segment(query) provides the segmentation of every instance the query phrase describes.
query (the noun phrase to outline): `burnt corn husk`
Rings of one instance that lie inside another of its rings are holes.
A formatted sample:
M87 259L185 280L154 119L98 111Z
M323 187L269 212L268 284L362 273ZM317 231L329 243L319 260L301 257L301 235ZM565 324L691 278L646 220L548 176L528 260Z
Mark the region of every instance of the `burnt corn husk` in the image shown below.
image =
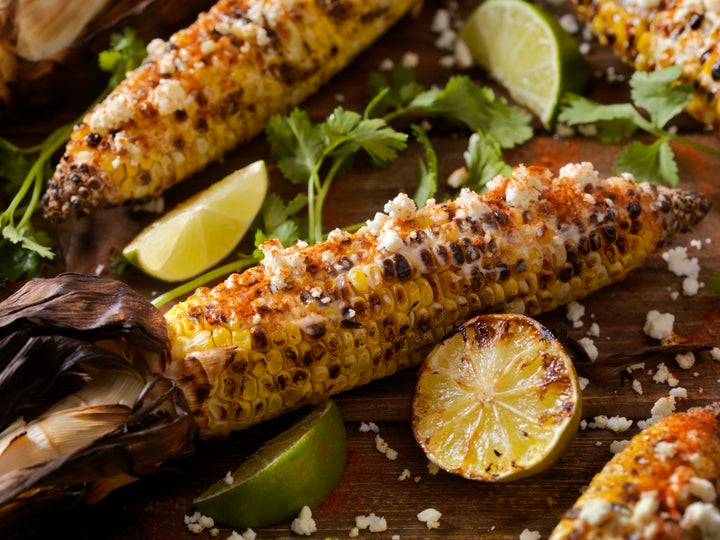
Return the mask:
M114 489L155 471L163 462L192 453L196 429L183 395L174 382L161 376L163 356L169 344L163 314L121 282L78 274L63 274L55 278L32 280L0 304L0 536L31 527L49 515L63 511L72 505L93 503ZM89 402L79 392L105 376L112 386L122 379L131 381L138 392L113 398L101 395ZM85 443L76 443L69 452L63 453L63 437L69 436L70 441L85 435L71 426L87 426L91 430L101 425ZM50 452L43 458L35 458L35 444L26 440L39 441L45 437L51 442ZM8 466L8 460L16 461L28 458L27 466ZM68 421L74 422L66 431L62 424ZM53 415L60 415L60 421L53 421Z
M543 167L518 167L509 178L495 178L488 193L480 195L465 189L455 201L432 203L416 210L410 198L402 194L357 233L333 231L324 243L283 248L275 242L265 243L262 265L231 276L213 288L201 288L166 313L172 355L165 374L183 388L200 431L206 435L222 435L385 376L421 362L428 350L459 323L474 313L511 311L535 316L622 280L643 263L647 256L679 232L687 231L708 212L711 203L702 194L635 182L624 176L602 179L589 163L567 165L556 176Z
M285 113L313 93L381 35L408 11L416 0L262 0L219 0L211 9L200 14L196 22L171 36L167 41L155 40L148 45L148 57L140 67L128 73L126 79L76 126L43 197L44 215L55 222L88 214L94 210L158 196L174 184L223 156L227 151L259 134L272 114Z

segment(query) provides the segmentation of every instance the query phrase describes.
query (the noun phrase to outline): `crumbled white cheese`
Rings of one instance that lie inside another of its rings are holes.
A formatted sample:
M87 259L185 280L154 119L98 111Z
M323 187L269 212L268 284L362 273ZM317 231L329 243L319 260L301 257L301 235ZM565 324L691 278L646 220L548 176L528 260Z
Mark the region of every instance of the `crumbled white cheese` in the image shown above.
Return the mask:
M675 360L680 367L685 370L690 369L695 365L695 358L694 353L690 351L690 352L675 355Z
M399 251L404 246L403 240L396 230L388 228L385 228L378 237L378 247L392 253Z
M430 28L432 32L437 33L441 33L451 28L451 15L449 9L439 8L434 12L433 17Z
M629 440L613 440L609 447L611 453L616 454L620 452L629 444Z
M699 274L700 268L699 263L697 258L687 258L687 247L678 246L667 251L662 254L662 258L668 263L668 270L677 276L682 277L684 276L697 278Z
M674 398L679 399L683 399L687 398L687 389L682 387L675 387L677 388L673 388L669 391L669 395Z
M230 536L225 540L256 540L257 535L253 529L248 528L241 534L233 530Z
M583 348L588 356L588 357L593 363L598 357L599 353L597 348L594 342L591 338L587 337L583 337L578 340L578 342Z
M397 459L398 453L388 445L386 441L378 434L375 438L375 444L376 448L379 452L384 454L389 460L393 461Z
M667 397L661 397L656 401L651 409L651 413L653 417L660 418L670 416L675 409L675 398L671 396Z
M525 166L519 165L513 172L506 188L505 198L508 205L525 211L531 204L539 199L541 192L548 188L543 181L543 177L547 180L550 171L543 172L543 176L531 175Z
M572 301L566 305L566 318L571 322L576 322L581 320L585 314L585 306L576 301Z
M680 522L680 526L685 529L689 529L697 527L701 530L703 540L720 540L720 512L713 504L702 502L695 502L687 506Z
M659 383L666 383L673 388L679 384L679 379L672 374L664 363L659 363L656 371L652 378L654 382Z
M384 211L390 218L402 221L409 221L414 218L417 210L414 200L404 193L399 193L395 198L387 202L384 207Z
M233 481L232 471L228 471L223 479L226 484L231 485L232 485Z
M191 533L198 534L202 532L206 529L212 529L214 526L214 522L213 518L201 514L200 512L196 511L193 515L184 515L184 522L188 529Z
M645 491L641 493L640 497L633 510L631 521L632 524L638 527L650 522L655 514L659 507L659 501L657 491Z
M653 448L655 456L660 460L664 461L673 457L676 455L678 450L676 442L670 442L661 440L656 443Z
M175 79L160 79L158 85L150 92L149 101L155 105L160 115L169 115L174 113L179 110L184 110L191 106L194 102L194 98L186 92L181 83Z
M434 475L438 474L439 470L440 470L439 466L435 463L430 461L427 462L427 467L429 474Z
M600 335L600 329L598 323L594 322L593 322L589 328L587 332L587 336L592 337L599 337Z
M474 59L470 50L470 49L465 42L461 40L456 40L454 50L454 55L457 68L462 69L468 69L474 66Z
M291 529L295 534L309 536L317 531L316 521L312 518L312 510L307 506L303 506L298 515L291 523Z
M519 540L538 540L542 537L538 531L530 531L529 529L525 528L522 532L519 537Z
M717 496L716 490L714 484L708 479L696 477L692 477L689 481L689 493L692 495L705 502L712 502L716 500Z
M387 530L387 523L385 518L377 516L373 512L368 515L359 515L355 517L355 524L357 529L362 530L368 529L371 532L382 532Z
M407 67L411 67L413 68L419 65L420 58L418 54L414 52L406 52L403 56L401 62L403 66Z
M632 388L637 394L642 395L643 393L642 387L642 383L637 379L633 379L632 384Z
M361 422L359 429L359 431L363 433L371 432L379 433L379 427L373 422Z
M604 499L596 498L590 498L585 500L577 517L578 522L587 524L591 526L598 526L612 513L612 506L610 502Z
M655 339L664 340L670 339L672 336L674 321L674 315L670 313L661 313L656 310L652 310L647 313L645 323L643 329L644 333L648 336Z
M405 468L402 472L398 478L399 481L402 481L407 479L410 478L411 474L409 469Z
M427 528L430 529L438 528L440 525L439 521L442 515L439 511L433 508L428 508L416 514L419 521L425 523Z
M559 172L559 176L574 179L576 180L579 186L583 187L586 185L596 185L600 177L599 173L590 162L583 162L579 163L571 163L562 167Z
M632 425L633 421L624 417L618 416L609 417L605 415L598 415L593 418L593 421L587 425L592 429L608 429L617 433L627 431Z
M720 361L720 347L713 347L710 352L711 356L712 359L716 361Z
M578 379L579 386L582 392L587 387L589 383L589 379L585 377L579 376Z

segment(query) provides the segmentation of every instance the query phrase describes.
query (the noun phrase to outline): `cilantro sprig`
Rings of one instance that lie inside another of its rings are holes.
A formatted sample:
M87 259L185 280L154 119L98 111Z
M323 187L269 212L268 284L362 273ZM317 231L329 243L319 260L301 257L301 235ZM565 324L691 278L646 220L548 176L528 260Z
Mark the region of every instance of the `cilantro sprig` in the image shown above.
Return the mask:
M35 230L31 221L38 208L45 181L52 173L51 162L56 153L69 138L75 121L58 127L39 145L26 148L21 148L0 137L0 176L6 180L5 190L10 202L0 215L0 280L15 281L40 275L45 261L54 258L49 236L44 232ZM107 87L93 103L99 102L123 79L127 71L137 66L145 56L145 46L132 29L126 27L122 34L112 34L109 49L100 53L99 59L100 67L111 74Z
M592 124L596 126L598 140L609 143L620 143L640 129L656 139L648 145L638 140L630 141L615 159L614 168L617 172L628 172L633 174L636 180L657 183L661 180L672 186L679 185L678 165L670 141L688 145L720 158L720 152L666 129L667 124L688 106L692 98L693 86L678 81L683 67L678 65L651 72L635 71L630 80L632 103L610 104L600 104L585 97L574 94L564 96L558 120L569 125Z
M533 136L530 114L507 103L504 98L498 97L488 88L478 86L466 76L451 77L444 89L427 89L417 82L413 68L399 66L393 70L389 81L379 73L371 74L369 82L369 100L361 112L351 111L339 106L320 122L314 122L305 111L296 108L286 115L275 115L268 121L265 131L271 154L283 176L292 183L306 186L306 191L285 202L276 194L270 194L262 206L255 236L255 248L270 238L278 239L286 246L301 240L314 243L324 239L323 206L333 181L347 170L360 152L366 154L375 166L385 167L407 147L409 135L393 127L391 123L401 117L443 118L472 133L465 156L468 170L466 186L481 191L485 184L498 173L511 169L503 160L502 151L527 141ZM419 207L435 195L438 188L438 158L428 135L420 125L412 123L409 130L424 150L424 158L418 158L417 183L414 199ZM252 254L240 253L237 259L155 298L152 304L160 306L228 273L238 271L261 261L263 254L258 248ZM346 229L354 229L359 225L349 225Z
M370 99L362 112L353 112L338 106L324 121L314 124L305 112L296 108L287 115L277 115L271 118L266 128L266 134L271 146L271 154L284 176L293 183L307 184L308 229L305 239L312 243L323 240L322 207L333 180L348 166L359 151L364 151L376 165L387 166L407 145L408 135L393 128L391 122L401 117L443 118L474 133L469 151L470 187L479 189L500 171L508 170L501 152L527 141L533 136L530 114L509 104L504 98L496 96L490 88L478 86L467 76L452 76L443 89L427 89L417 82L413 68L400 66L393 70L390 81L378 73L372 73L369 83ZM437 159L428 137L416 124L411 131L426 151L427 163L419 162L419 183L415 198L419 205L434 195L437 188Z

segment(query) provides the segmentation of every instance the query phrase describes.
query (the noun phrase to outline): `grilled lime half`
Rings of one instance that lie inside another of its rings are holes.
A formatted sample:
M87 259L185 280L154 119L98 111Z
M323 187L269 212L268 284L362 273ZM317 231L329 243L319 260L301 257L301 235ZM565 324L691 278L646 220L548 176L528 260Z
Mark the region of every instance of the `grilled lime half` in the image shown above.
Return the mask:
M560 343L549 330L533 319L516 314L489 314L475 317L456 329L450 336L433 349L421 367L412 402L412 427L416 439L430 460L445 470L471 479L489 481L506 481L526 477L546 469L562 456L576 434L581 417L581 393L576 373L570 358Z

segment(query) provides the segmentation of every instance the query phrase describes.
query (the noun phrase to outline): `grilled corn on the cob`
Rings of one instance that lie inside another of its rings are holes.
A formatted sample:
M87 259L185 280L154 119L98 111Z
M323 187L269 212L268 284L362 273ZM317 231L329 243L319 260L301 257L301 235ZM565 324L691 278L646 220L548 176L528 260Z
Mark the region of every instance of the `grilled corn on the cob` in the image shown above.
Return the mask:
M700 194L643 184L626 177L600 179L589 163L564 166L557 179L545 167L518 167L509 179L495 179L489 192L481 196L465 189L455 201L428 205L416 211L411 199L401 194L357 233L332 232L327 241L311 246L298 245L283 249L273 241L264 245L265 258L261 265L230 277L212 289L203 288L165 314L172 346L170 363L164 373L182 387L201 431L217 435L240 429L303 404L312 403L420 362L424 354L460 321L475 312L512 311L533 315L579 298L619 280L641 265L648 254L678 231L687 230L709 210L709 201Z
M685 413L676 413L660 420L634 437L623 451L615 455L605 467L593 479L588 488L564 517L550 536L550 540L592 540L623 538L711 539L720 537L720 512L716 490L720 483L720 405L716 404L707 407L691 409Z
M200 15L195 23L172 36L166 43L156 39L148 45L149 58L126 78L105 101L95 107L75 129L43 198L45 216L55 221L88 214L94 210L161 194L164 190L260 132L269 116L289 110L315 91L408 11L414 0L221 0L207 12Z
M638 70L651 71L675 65L683 66L683 80L694 85L695 90L693 99L686 111L703 123L714 128L715 132L720 134L720 20L717 7L714 3L694 0L652 0L648 2L632 2L617 0L572 0L580 19L587 23L602 45L610 46L622 60Z

